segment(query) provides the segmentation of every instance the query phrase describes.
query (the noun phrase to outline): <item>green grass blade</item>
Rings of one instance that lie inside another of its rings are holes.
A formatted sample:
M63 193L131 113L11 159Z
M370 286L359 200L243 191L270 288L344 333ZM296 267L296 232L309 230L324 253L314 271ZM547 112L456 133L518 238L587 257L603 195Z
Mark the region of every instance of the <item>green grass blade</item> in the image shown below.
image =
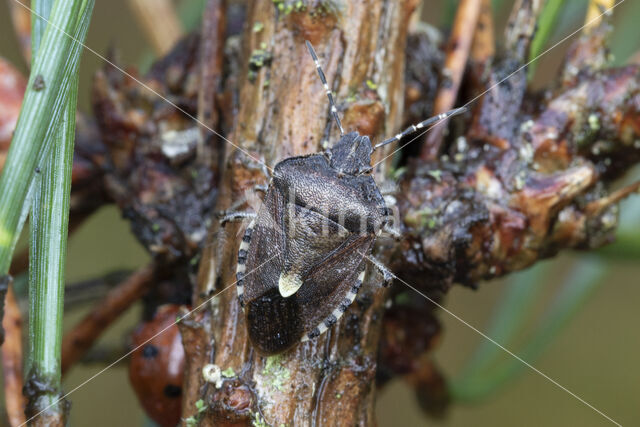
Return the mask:
M615 30L612 35L611 49L615 58L614 63L615 66L620 66L625 64L631 56L638 53L638 39L640 36L640 27L637 20L640 15L640 2L635 1L631 2L626 1L624 6L619 7L624 10L617 10L619 17L615 23Z
M29 312L29 337L26 368L25 372L33 371L34 358L36 358L34 348L34 335L33 330L38 321L34 313L39 313L38 304L33 304L36 297L39 292L34 292L34 271L33 264L38 259L34 251L35 246L31 235L30 237L29 250L28 290ZM35 61L51 12L55 0L34 0L31 4L31 58ZM40 205L44 203L41 197L42 175L37 172L32 181L27 198L22 209L24 218L31 213L31 234L33 235L40 222ZM19 227L21 230L24 219L23 217Z
M615 242L599 249L594 253L606 259L623 261L636 262L640 259L640 230L620 230L616 238Z
M495 313L488 328L487 334L500 343L507 343L513 340L518 330L523 327L532 302L536 300L552 268L552 263L547 262L538 264L525 271L516 274L507 286L506 292ZM504 351L491 342L484 339L479 345L470 360L452 384L460 384L464 385L472 378L498 360L504 355Z
M186 31L191 31L199 28L202 20L202 18L207 1L205 0L187 0L179 3L177 7L177 13Z
M59 398L61 374L60 365L66 256L71 178L75 132L75 108L77 100L77 78L70 91L69 104L64 113L48 164L37 181L31 214L30 270L29 298L30 302L29 319L30 362L29 377L48 386L43 394L39 396L38 407L45 408L55 402Z
M562 0L547 0L539 17L537 31L531 43L529 54L529 61L537 57L543 51L556 28L557 21L563 6L566 2ZM535 61L529 65L527 71L529 80L533 79L537 65L537 61Z
M37 0L30 3L33 12L31 15L31 57L35 58L43 36L47 26L47 20L49 19L54 2L54 0Z
M25 203L36 170L45 158L63 112L66 105L71 81L77 73L82 46L70 38L68 34L81 41L85 39L92 2L88 0L56 0L51 12L51 23L45 30L39 49L42 53L33 60L32 68L20 115L5 165L0 178L0 275L7 273L15 245L25 217L25 210L29 208Z
M532 338L524 348L516 353L521 358L529 363L533 363L549 345L562 329L575 314L602 281L606 273L606 265L592 257L587 257L583 260L578 261L572 270L544 320ZM466 382L452 385L451 390L454 400L470 402L479 401L495 392L508 382L513 380L520 374L529 368L520 361L513 358L510 358L497 367L483 372L477 372L475 376L465 378Z
M67 93L59 120L48 124L49 129L54 128L56 132L45 134L52 142L45 140L44 146L52 145L51 151L42 153L41 169L32 185L33 195L32 199L29 280L29 355L27 367L27 389L32 391L27 412L31 416L47 410L48 419L64 420L66 412L66 403L58 400L61 393L61 349L66 255L72 167L75 136L75 119L78 85L78 66L80 59L81 45L75 41L71 46L69 79L62 78L60 88ZM66 10L55 9L61 0L57 0L52 6L52 0L35 0L34 5L34 22L50 18L52 22L56 11L63 13L76 13L74 27L71 34L78 35L77 40L83 40L88 28L94 1L78 1L78 7ZM54 32L60 35L60 30L49 24L45 29L35 25L33 33L34 43L32 47L34 61L47 54L45 49L47 37ZM38 42L44 30L41 48ZM28 387L36 383L39 387ZM50 119L42 117L43 122Z

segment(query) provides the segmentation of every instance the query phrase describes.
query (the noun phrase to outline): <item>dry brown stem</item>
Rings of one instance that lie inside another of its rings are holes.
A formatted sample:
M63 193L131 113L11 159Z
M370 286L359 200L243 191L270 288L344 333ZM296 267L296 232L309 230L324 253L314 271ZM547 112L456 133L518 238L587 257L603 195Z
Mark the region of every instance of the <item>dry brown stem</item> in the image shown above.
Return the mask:
M113 288L101 302L81 321L71 330L64 335L62 346L62 358L61 369L63 374L77 361L82 358L91 346L108 327L115 320L128 308L146 293L153 282L154 274L154 267L150 265L142 268L133 274L119 285Z
M128 0L131 6L151 42L156 53L162 55L166 54L183 35L183 31L182 26L176 14L172 0Z
M470 66L471 76L474 85L483 88L482 82L492 63L495 53L495 39L494 32L493 13L491 5L491 0L482 0L478 20L473 38L470 55Z
M459 4L450 38L447 45L445 63L442 72L442 79L439 91L434 104L433 114L437 115L451 109L455 103L476 31L475 30L482 7L482 0L462 0ZM448 121L442 121L431 128L427 133L421 151L421 159L427 160L436 158L441 148L443 133Z
M526 62L530 46L536 31L538 19L544 4L544 0L516 0L512 8L512 11L506 28L505 35L506 50L508 54L522 63Z
M23 57L29 65L31 58L31 15L28 9L20 5L14 0L7 0L8 7L10 10L11 18L15 33L19 43Z

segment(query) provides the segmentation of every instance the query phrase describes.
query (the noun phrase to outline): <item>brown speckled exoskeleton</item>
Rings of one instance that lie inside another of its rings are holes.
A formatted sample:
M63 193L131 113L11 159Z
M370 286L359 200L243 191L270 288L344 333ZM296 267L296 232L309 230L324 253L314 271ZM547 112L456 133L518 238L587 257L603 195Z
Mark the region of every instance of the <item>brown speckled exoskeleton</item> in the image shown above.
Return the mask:
M366 260L372 261L389 281L393 275L370 256L375 240L386 224L390 212L371 174L371 155L374 150L445 118L465 110L459 109L428 119L373 147L369 138L354 132L344 134L329 87L312 46L306 42L329 99L332 115L341 133L341 139L325 152L285 159L276 165L262 205L257 215L230 214L222 221L253 216L240 244L237 266L237 294L246 314L249 336L255 348L263 354L275 354L286 350L298 342L316 338L336 323L354 300L363 281Z

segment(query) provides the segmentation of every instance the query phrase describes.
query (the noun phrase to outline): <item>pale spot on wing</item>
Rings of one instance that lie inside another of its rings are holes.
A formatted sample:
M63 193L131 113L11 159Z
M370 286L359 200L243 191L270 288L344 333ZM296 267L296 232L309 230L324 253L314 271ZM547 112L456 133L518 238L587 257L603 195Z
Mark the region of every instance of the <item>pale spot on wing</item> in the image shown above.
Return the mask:
M299 275L292 273L282 273L279 278L278 287L279 287L279 291L282 297L286 298L296 293L303 283Z

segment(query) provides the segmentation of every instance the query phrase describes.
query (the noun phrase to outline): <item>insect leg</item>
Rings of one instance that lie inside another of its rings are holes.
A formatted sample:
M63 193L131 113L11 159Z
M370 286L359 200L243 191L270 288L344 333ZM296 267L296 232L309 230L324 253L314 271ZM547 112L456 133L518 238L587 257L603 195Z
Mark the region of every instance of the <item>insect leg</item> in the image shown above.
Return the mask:
M374 257L368 254L367 260L373 264L383 276L384 282L384 286L389 286L392 282L395 276L390 270L381 263Z
M329 100L330 104L331 113L340 131L340 135L343 137L344 133L338 114L337 108L334 101L331 91L329 87L324 73L322 69L315 51L310 42L306 41L307 47L314 61L318 73L327 95Z
M402 236L402 235L399 230L396 229L388 226L386 226L381 230L384 232L388 234L397 240L401 240Z
M254 191L258 191L266 194L266 193L268 189L268 185L264 185L265 184L261 185L257 185L253 187Z
M419 130L443 120L463 113L467 111L467 107L460 107L427 119L417 124L410 126L402 132L398 134L393 137L383 141L378 144L374 147L374 151L379 148L393 142L398 141L404 137L418 131Z
M226 212L222 218L220 218L220 225L224 225L228 222L242 221L245 219L256 219L257 214L253 212Z
M396 187L395 186L391 187L387 186L388 187L382 187L380 188L380 192L382 196L392 196L396 195L398 191Z
M236 269L236 287L239 303L244 310L244 278L246 270L246 264L249 246L255 225L255 218L247 227L240 243L238 254Z

